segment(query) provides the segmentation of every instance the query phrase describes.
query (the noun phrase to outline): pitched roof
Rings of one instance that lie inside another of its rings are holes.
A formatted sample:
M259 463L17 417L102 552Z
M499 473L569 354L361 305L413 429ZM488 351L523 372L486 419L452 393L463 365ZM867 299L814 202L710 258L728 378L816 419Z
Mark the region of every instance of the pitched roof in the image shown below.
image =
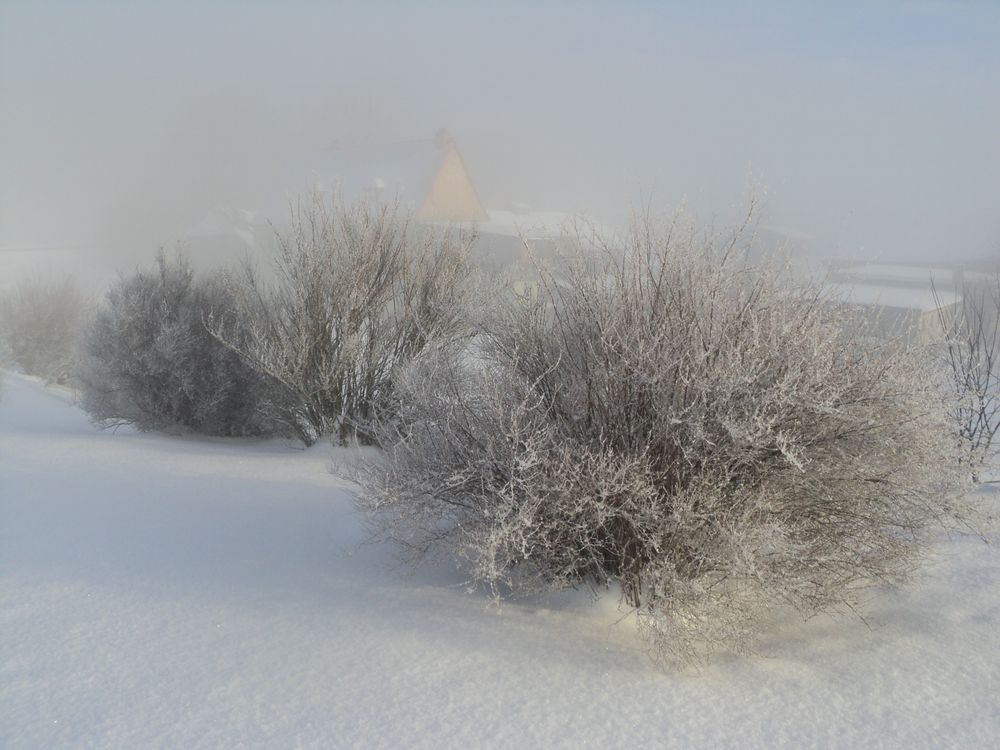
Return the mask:
M313 190L337 195L347 203L368 196L398 200L404 209L418 211L427 199L446 160L455 147L447 131L440 131L435 138L383 144L364 145L347 148L335 148L308 154L283 176L277 189L258 208L255 222L283 224L287 221L290 203L301 193Z

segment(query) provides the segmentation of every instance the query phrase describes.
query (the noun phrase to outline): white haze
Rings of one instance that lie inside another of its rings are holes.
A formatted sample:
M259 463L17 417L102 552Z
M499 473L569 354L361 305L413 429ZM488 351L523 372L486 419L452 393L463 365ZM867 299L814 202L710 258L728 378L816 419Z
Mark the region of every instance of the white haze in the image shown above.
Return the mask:
M429 137L442 125L453 131L486 205L520 201L538 209L586 211L615 224L639 201L670 209L685 200L706 220L728 221L753 184L767 193L764 222L809 235L813 250L829 256L909 260L972 258L1000 251L1000 5L992 3L725 3L697 9L682 3L275 3L91 3L0 0L0 249L59 248L124 265L172 239L217 207L248 207L293 155L330 144Z

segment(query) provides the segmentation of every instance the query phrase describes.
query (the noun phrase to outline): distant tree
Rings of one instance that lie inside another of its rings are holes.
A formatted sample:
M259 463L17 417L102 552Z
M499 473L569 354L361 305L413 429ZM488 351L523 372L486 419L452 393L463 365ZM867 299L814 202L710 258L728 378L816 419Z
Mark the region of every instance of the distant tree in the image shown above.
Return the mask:
M91 308L90 302L69 278L57 281L35 277L24 279L0 297L0 350L7 361L24 373L40 377L52 383L66 383L73 369L82 327L87 319Z
M289 230L277 234L278 247L274 267L262 273L247 265L236 295L240 308L234 318L213 315L212 332L263 374L283 385L292 396L280 409L284 423L307 445L325 436L372 442L369 424L377 412L394 409L392 379L396 370L434 341L464 336L469 329L464 313L473 277L467 254L473 238L470 234L415 224L397 205L362 201L349 205L315 194L303 196L293 208Z
M153 270L140 270L122 277L109 291L84 339L84 354L78 373L83 408L102 426L133 424L142 430L180 428L206 434L232 436L273 434L277 426L269 410L282 386L267 381L209 333L204 321L214 315L233 315L235 303L220 274L197 279L185 258L179 255L170 259L161 252Z

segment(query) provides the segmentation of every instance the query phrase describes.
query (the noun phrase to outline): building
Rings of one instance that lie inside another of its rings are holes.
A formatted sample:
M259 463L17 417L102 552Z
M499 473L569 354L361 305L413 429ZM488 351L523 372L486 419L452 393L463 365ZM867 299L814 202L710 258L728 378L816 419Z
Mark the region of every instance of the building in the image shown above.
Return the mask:
M263 262L274 249L274 232L287 225L293 208L302 194L311 193L348 202L366 199L395 202L419 222L470 228L478 234L473 257L487 267L503 268L524 260L527 255L546 257L554 252L560 237L572 227L574 217L568 213L531 210L519 203L503 209L485 207L452 135L442 128L433 138L390 143L335 147L306 155L284 173L272 191L251 210L217 210L183 237L197 265L217 265L235 257L248 255Z
M840 283L856 283L881 286L886 288L917 289L959 292L969 285L987 283L991 275L978 271L967 271L961 264L928 266L906 264L874 263L847 266L834 269L831 273L831 280Z
M382 144L370 144L347 147L338 146L308 155L286 172L276 189L256 208L254 223L280 226L287 223L290 207L302 193L316 192L350 202L365 198L396 201L419 221L464 223L488 221L488 215L469 176L455 140L447 130L441 128L433 138Z
M942 319L950 320L961 312L962 297L953 290L937 290L930 287L897 287L866 283L833 282L828 285L834 303L859 309L875 324L878 331L884 336L899 336L916 343L928 343L938 339L944 334Z
M880 330L887 334L903 335L912 340L925 343L943 336L942 321L958 320L964 314L963 297L973 293L978 286L988 283L990 278L986 273L966 271L961 265L924 266L909 264L878 263L853 265L834 269L830 275L830 286L834 296L845 304L861 308L875 319Z

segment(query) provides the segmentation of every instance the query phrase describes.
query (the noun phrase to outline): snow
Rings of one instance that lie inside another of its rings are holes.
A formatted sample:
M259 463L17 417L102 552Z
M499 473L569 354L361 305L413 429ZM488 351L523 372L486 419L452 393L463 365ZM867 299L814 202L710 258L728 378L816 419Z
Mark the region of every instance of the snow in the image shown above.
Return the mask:
M285 443L198 439L93 429L68 395L8 373L0 400L0 748L422 747L996 747L1000 737L1000 553L975 537L941 538L919 579L909 589L881 591L860 619L815 618L805 623L777 613L757 658L720 657L700 672L665 673L648 660L630 619L622 619L611 596L596 604L577 593L492 607L481 592L469 593L448 565L407 574L391 567L391 549L363 543L366 534L350 500L353 486L330 473L331 462L347 458L325 445L303 451Z

